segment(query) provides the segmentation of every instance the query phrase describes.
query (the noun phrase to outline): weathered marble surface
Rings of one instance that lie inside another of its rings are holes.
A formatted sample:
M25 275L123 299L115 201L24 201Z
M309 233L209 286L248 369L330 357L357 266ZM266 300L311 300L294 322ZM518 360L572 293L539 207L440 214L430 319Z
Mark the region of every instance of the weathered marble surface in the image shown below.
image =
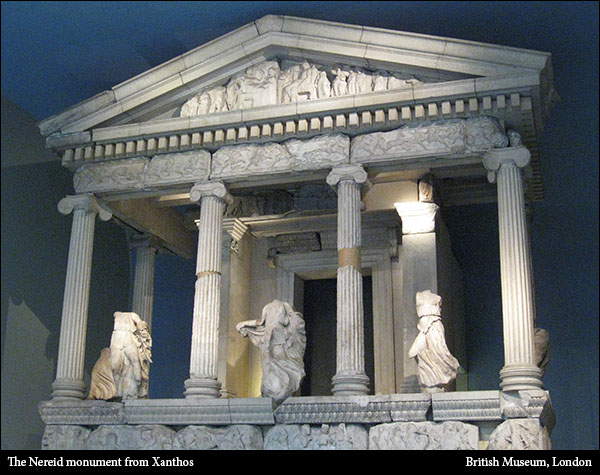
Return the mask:
M442 156L479 152L508 146L509 141L500 123L493 117L482 116L468 119L455 119L409 124L388 132L378 132L360 135L352 139L351 146L351 161L355 163L366 163L397 158L410 158L435 154Z
M302 397L290 397L280 406L274 412L276 422L288 424L347 423L363 423L368 424L397 421L424 421L431 406L431 395L422 393L400 394L365 396L324 396Z
M241 322L236 325L237 331L244 337L248 337L253 345L260 349L262 358L261 364L262 370L261 393L263 397L273 398L276 404L280 404L288 397L298 390L305 375L303 359L306 347L306 337L305 324L301 314L293 309L290 304L278 300L274 300L263 308L261 319Z
M459 362L448 350L445 339L444 327L441 321L441 311L442 297L427 290L416 294L416 307L419 320L417 325L419 332L408 353L409 358L415 358L418 366L418 378L423 392L443 392L456 378Z
M149 333L148 324L144 321L134 312L114 312L114 329L112 333L110 348L105 348L101 351L101 355L92 369L90 388L88 399L95 399L110 400L116 398L127 399L148 398L149 369L151 361L151 354L152 340Z
M262 432L258 426L246 425L233 425L222 427L198 426L188 426L177 432L173 442L173 450L262 450L263 446L263 439Z
M491 434L489 440L488 450L547 450L551 449L551 442L547 428L542 425L538 419L509 419L498 426Z
M223 86L217 86L204 89L187 100L181 107L180 117L188 117L232 110L238 110L271 105L390 90L410 88L423 82L410 75L399 76L385 71L370 71L364 68L339 65L332 68L313 64L305 60L282 70L277 59L256 64L235 75Z
M264 444L264 450L367 450L368 438L368 432L363 426L352 424L333 424L311 425L307 424L293 425L276 425L266 433Z
M371 428L369 432L369 450L476 450L478 446L479 435L477 426L456 421L447 421L442 423L426 422L398 422L378 425Z
M337 134L323 135L306 140L293 139L282 143L254 144L231 146L222 147L213 154L211 168L210 179L225 178L239 178L254 175L310 170L326 169L341 164L348 163L350 140L348 136Z
M135 190L164 185L180 184L205 181L209 178L211 155L207 150L196 150L187 152L167 153L154 155L151 159L146 157L135 157L124 159L87 163L80 166L74 173L74 187L77 193L90 192L107 192Z
M86 447L86 441L91 430L87 428L79 426L63 425L46 425L43 436L41 450L84 450Z
M87 439L85 448L89 450L113 450L117 449L122 450L171 450L173 447L173 440L176 432L172 429L161 425L102 425L90 433Z

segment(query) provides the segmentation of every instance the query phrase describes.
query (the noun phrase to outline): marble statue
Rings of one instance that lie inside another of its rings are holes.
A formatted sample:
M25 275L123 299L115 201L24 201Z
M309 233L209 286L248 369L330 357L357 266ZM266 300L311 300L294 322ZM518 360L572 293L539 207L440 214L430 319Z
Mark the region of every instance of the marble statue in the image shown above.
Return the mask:
M226 83L222 85L204 89L187 100L180 109L180 117L196 116L231 110L238 110L256 107L341 96L359 94L396 89L409 88L422 83L419 79L401 79L385 71L370 72L362 68L339 65L330 70L306 61L281 69L277 60L269 60L254 65L235 75Z
M89 394L87 399L96 399L109 400L119 398L123 400L127 399L148 398L149 369L151 361L152 340L146 323L135 312L114 312L114 327L111 339L110 348L104 348L101 352L101 356L93 367Z
M248 337L253 345L257 346L261 350L262 358L262 371L261 396L273 398L277 406L298 390L305 375L303 358L306 347L306 340L305 325L301 313L295 311L289 303L277 300L273 300L263 308L262 317L258 320L241 321L236 327L237 331L244 337Z
M331 72L335 75L332 85L332 96L343 96L347 94L348 83L347 83L350 73L347 69L339 67Z
M450 353L446 345L443 325L441 321L441 297L428 290L416 293L416 305L419 321L417 325L419 333L409 351L408 356L416 359L418 368L418 378L423 392L443 392L455 379L459 364L455 357Z
M87 399L111 400L117 397L117 390L112 373L110 354L111 355L110 348L105 348L101 350L101 354L94 366L91 373L90 390Z

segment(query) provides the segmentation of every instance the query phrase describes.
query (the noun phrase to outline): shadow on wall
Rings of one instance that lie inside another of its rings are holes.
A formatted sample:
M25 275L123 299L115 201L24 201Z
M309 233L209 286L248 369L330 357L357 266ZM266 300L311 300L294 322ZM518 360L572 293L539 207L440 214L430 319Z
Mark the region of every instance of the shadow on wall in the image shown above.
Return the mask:
M52 382L55 376L63 298L72 216L62 216L57 209L57 202L68 194L72 194L71 173L56 162L7 167L2 169L2 375L2 449L40 449L43 426L37 412L37 403L50 397ZM89 373L99 354L100 349L109 343L112 330L112 313L127 308L129 289L129 258L123 229L111 222L96 222L87 336L85 370Z

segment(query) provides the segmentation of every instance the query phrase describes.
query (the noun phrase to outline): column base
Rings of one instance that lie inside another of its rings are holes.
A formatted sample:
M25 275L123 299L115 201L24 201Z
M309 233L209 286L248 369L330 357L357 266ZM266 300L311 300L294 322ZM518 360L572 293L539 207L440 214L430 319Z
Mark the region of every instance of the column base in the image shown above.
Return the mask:
M543 388L542 377L542 371L537 366L533 365L521 364L523 365L508 365L503 367L500 371L500 375L501 381L500 386L503 391L512 391L534 389L539 389Z
M191 378L186 380L184 384L185 388L184 395L185 398L196 399L211 399L218 398L221 396L220 392L221 384L218 380L211 378Z
M332 379L332 391L333 395L338 396L365 395L369 394L369 378L364 374L340 374L334 376Z
M52 384L52 391L51 396L52 400L65 399L73 400L74 399L78 400L85 399L87 387L85 383L81 380L66 379L60 378L62 379L56 379Z

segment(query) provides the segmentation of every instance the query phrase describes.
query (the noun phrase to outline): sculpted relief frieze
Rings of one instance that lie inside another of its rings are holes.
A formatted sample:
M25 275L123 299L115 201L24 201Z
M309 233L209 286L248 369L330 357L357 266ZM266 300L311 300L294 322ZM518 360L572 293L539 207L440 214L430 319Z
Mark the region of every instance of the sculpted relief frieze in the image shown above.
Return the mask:
M349 161L349 150L350 140L348 136L337 134L320 136L307 140L290 140L281 144L276 143L243 145L224 147L216 151L213 155L211 169L211 178L238 178L260 174L265 174L329 168Z
M180 117L188 117L232 110L238 110L270 105L282 104L294 102L407 88L423 82L411 76L402 77L383 71L372 72L360 67L337 66L333 68L312 64L307 61L282 69L277 61L266 61L250 67L232 77L226 85L204 89L186 101L181 108Z
M210 170L210 152L203 150L189 152L156 155L152 159L143 157L85 164L77 169L74 175L74 185L76 193L87 192L107 192L135 190L156 186L204 181L208 178Z
M478 154L493 148L501 148L509 146L509 140L500 123L493 117L481 116L473 118L409 124L388 132L378 132L359 135L350 140L349 136L337 133L317 136L307 139L293 139L280 143L257 143L223 146L212 154L206 150L199 150L158 154L151 158L143 157L86 163L77 169L73 177L76 193L93 192L107 193L122 191L133 191L164 186L190 184L212 180L235 180L330 169L337 166L350 163L373 164L384 162L392 164L401 160L419 158L426 160Z
M374 162L396 158L408 158L432 155L445 156L480 152L494 148L508 147L508 139L500 123L493 117L481 116L481 117L424 123L416 125L410 124L388 132L379 132L357 136L352 140L351 149L351 161L355 163L363 163Z

